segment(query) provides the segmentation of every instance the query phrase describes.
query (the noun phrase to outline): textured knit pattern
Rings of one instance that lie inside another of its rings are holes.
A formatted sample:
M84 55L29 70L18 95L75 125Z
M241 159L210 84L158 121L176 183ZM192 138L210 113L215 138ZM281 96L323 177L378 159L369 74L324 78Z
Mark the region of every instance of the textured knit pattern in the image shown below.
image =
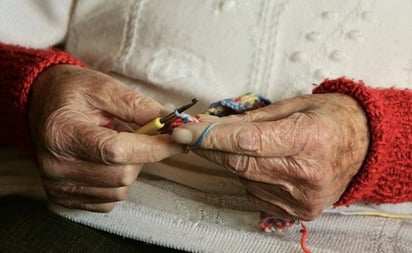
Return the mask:
M370 203L397 203L407 201L412 201L412 155L411 151L412 135L412 91L408 90L382 89L369 88L362 83L343 78L334 80L326 80L313 90L314 93L337 92L349 95L356 99L363 108L367 114L370 128L370 143L369 152L359 173L354 178L346 191L335 205L348 205L357 200L364 201Z
M31 141L28 126L28 105L30 88L34 81L41 71L53 64L72 64L83 65L79 61L67 54L61 51L51 49L47 50L41 50L29 49L17 46L8 45L0 43L0 92L1 96L0 103L0 114L4 118L0 122L0 144L13 145L32 155L33 153L30 145Z

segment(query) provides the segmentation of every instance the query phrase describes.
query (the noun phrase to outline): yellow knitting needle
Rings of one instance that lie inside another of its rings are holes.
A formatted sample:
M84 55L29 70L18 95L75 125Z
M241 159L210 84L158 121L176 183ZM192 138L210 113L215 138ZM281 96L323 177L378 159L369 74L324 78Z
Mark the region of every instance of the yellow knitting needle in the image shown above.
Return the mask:
M175 118L176 118L176 112L180 113L188 109L198 102L198 98L193 98L191 103L187 104L184 105L176 109L171 113L163 117L162 118L158 117L141 127L136 130L135 129L135 133L140 134L152 135L162 128L168 123Z

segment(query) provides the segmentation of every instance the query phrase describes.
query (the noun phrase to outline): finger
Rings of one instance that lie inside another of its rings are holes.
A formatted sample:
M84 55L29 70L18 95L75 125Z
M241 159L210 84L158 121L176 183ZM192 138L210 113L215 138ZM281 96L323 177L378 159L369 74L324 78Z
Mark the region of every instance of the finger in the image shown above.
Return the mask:
M59 182L44 180L43 184L47 192L48 197L53 201L57 201L69 203L87 203L91 204L100 203L109 203L114 202L121 201L126 199L128 194L128 187L115 187L111 188L107 187L94 187L82 185L76 183L68 182Z
M114 208L116 204L116 202L112 202L114 203L105 203L93 204L85 203L73 204L72 203L71 208L73 208L90 211L97 212L107 213L112 211Z
M194 152L204 158L220 165L232 171L241 177L256 182L265 183L273 185L277 185L283 190L287 192L296 199L309 202L308 196L309 192L317 191L317 197L322 199L334 193L334 191L327 191L320 195L323 189L327 188L334 189L333 184L336 186L337 182L326 180L331 176L327 173L331 170L323 168L324 166L313 161L308 161L304 159L298 159L290 157L278 158L273 158L257 157L227 153L223 153L218 151L194 150Z
M196 115L196 117L199 121L200 122L209 123L213 123L217 122L222 123L232 123L235 121L241 121L243 120L239 117L235 117L236 115L224 117L219 117L211 115L205 114L200 114Z
M72 201L52 200L55 203L62 206L72 209L77 209L95 212L107 213L112 211L114 208L117 202L105 203L87 203Z
M114 165L110 166L84 161L76 160L71 161L67 161L63 163L60 162L55 164L43 164L43 177L44 177L51 181L68 181L87 186L102 187L116 187L127 186L131 184L135 181L141 170L142 166L141 164L130 164L119 166Z
M299 96L277 101L267 106L259 108L254 110L248 111L243 114L235 115L234 118L239 118L240 120L252 122L265 121L274 121L282 119L288 117L297 112L301 112L306 110L310 106L313 95L307 95L303 96Z
M184 152L184 146L177 144L171 140L170 136L166 135L157 135L155 136L141 135L125 132L118 132L107 128L90 125L79 124L71 138L72 144L66 146L72 148L68 152L74 156L87 161L101 162L105 164L126 164L133 163L140 164L159 161L170 156Z
M266 157L282 157L295 155L302 150L313 134L311 132L317 133L318 130L312 119L304 114L298 113L281 120L268 122L247 122L223 123L215 125L207 134L203 134L205 129L211 124L207 123L185 124L173 131L172 138L177 143L189 145L194 145L202 135L200 148L204 149L217 150L224 152Z
M263 200L256 196L248 192L247 193L247 198L250 203L258 208L262 211L274 217L283 219L287 219L292 220L297 219L297 217L291 215L286 211L282 208L278 206Z

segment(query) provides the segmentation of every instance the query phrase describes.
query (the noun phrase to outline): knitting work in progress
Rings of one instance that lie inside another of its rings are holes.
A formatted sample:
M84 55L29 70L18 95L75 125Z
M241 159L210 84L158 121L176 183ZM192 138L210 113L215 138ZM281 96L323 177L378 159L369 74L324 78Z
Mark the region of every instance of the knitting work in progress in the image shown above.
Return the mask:
M237 97L224 99L211 104L205 113L213 116L222 117L234 114L241 114L247 111L253 110L271 104L270 100L256 93L249 92ZM261 212L260 215L259 227L262 232L279 232L296 224L300 224L302 228L301 231L302 235L301 240L301 249L306 253L312 252L306 247L305 242L308 234L306 226L301 222L303 221L282 219L263 212ZM200 121L195 118L185 113L176 113L177 118L171 123L170 127L175 128L190 122L195 123ZM193 146L193 148L199 148L202 142L211 129L219 123L213 123L206 127L203 131Z

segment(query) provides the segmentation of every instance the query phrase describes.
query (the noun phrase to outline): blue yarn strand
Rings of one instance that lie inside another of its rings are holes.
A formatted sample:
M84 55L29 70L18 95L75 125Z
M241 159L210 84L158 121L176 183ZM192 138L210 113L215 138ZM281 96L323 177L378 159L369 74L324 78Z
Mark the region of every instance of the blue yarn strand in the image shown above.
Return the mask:
M201 144L206 136L211 130L214 127L218 124L218 122L214 122L216 123L213 123L206 127L199 137L196 142L193 146L193 148L198 148L202 145Z

